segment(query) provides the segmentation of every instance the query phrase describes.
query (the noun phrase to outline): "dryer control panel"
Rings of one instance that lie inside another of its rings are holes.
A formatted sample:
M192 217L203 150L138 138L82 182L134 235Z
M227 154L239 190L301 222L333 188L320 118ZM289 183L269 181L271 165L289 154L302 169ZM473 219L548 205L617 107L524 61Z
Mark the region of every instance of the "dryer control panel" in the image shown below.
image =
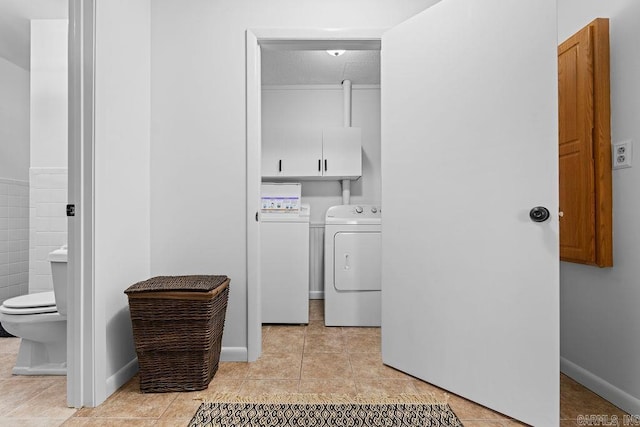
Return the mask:
M341 205L330 207L327 211L325 219L325 223L365 223L369 224L376 223L380 223L382 211L380 205L375 204L362 204L360 205Z

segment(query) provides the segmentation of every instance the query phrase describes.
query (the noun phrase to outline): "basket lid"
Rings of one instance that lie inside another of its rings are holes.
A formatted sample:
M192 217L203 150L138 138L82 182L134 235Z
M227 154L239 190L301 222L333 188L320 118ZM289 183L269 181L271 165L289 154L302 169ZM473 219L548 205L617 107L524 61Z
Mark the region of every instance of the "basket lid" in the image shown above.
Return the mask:
M227 281L228 277L224 275L189 275L185 276L157 276L134 284L125 290L125 294L130 294L148 292L177 291L198 292L209 292L220 286Z

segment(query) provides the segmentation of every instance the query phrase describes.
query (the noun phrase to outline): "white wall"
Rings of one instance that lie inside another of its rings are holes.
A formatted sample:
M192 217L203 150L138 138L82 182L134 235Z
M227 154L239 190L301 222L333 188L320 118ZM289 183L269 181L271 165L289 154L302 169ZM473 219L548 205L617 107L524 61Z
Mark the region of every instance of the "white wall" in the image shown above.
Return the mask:
M29 293L53 290L50 264L48 260L48 253L67 243L67 221L65 209L67 198L67 155L68 65L67 60L68 20L31 20L31 66L30 85L31 109L30 132L30 200Z
M391 0L366 0L313 2L294 0L213 2L206 0L154 0L151 5L152 74L151 79L152 108L151 187L151 270L152 274L221 273L232 277L223 346L237 356L246 357L247 334L246 255L246 144L245 31L250 28L386 28L400 22L433 4L437 0L414 0L402 2Z
M46 167L67 167L67 54L68 20L31 20L31 116L30 135L31 141L30 164L31 168Z
M637 257L640 252L640 223L637 216L640 211L640 165L637 152L633 168L613 171L614 268L601 269L569 263L561 263L561 351L563 371L630 413L640 414L640 371L637 366L640 352L640 311L637 306L640 299L640 264ZM640 36L640 2L633 0L558 0L559 42L564 40L597 17L610 18L612 142L632 139L638 152L640 140L640 58L637 47Z
M312 88L291 86L285 87L263 87L262 96L262 126L280 128L289 126L319 129L326 127L336 127L343 126L343 92L340 85L323 88L317 86ZM352 204L380 202L381 181L380 168L380 89L369 86L361 87L354 85L352 92L352 126L362 128L363 169L362 177L351 184ZM311 204L311 222L323 222L327 207L342 204L340 181L302 181L303 202Z
M24 181L28 181L29 159L29 72L0 56L0 178Z
M29 221L28 197L29 188L29 71L24 69L0 56L0 302L12 297L28 293Z
M94 221L94 280L96 328L94 337L96 350L95 373L97 380L96 401L100 403L137 370L127 298L123 291L132 284L150 277L150 213L149 209L150 191L150 0L98 0L96 4L95 51L95 145L94 194L95 212Z

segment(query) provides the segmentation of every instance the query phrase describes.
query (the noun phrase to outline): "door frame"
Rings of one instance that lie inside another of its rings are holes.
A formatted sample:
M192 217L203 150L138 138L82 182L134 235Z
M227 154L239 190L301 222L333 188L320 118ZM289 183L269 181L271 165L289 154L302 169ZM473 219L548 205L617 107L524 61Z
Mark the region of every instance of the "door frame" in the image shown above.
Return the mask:
M75 217L68 217L68 293L67 336L67 404L71 407L95 406L96 401L95 350L94 334L96 327L93 270L93 205L94 102L95 0L69 0L68 70L68 203L75 204Z
M368 46L372 43L380 43L385 29L271 29L247 29L246 34L246 81L247 123L246 127L247 149L246 203L247 213L246 221L247 231L247 351L248 362L257 360L261 353L262 332L261 323L260 245L259 225L261 172L261 55L260 44L271 43L284 45L308 42L312 45L329 42L349 44L352 48Z

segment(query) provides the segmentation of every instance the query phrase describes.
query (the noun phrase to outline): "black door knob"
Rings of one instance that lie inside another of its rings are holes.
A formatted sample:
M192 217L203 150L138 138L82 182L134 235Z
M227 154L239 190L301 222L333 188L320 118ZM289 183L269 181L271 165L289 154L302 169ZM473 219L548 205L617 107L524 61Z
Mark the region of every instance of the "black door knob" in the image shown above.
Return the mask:
M529 215L532 221L537 222L543 222L547 220L550 216L549 210L547 208L540 206L531 209Z

